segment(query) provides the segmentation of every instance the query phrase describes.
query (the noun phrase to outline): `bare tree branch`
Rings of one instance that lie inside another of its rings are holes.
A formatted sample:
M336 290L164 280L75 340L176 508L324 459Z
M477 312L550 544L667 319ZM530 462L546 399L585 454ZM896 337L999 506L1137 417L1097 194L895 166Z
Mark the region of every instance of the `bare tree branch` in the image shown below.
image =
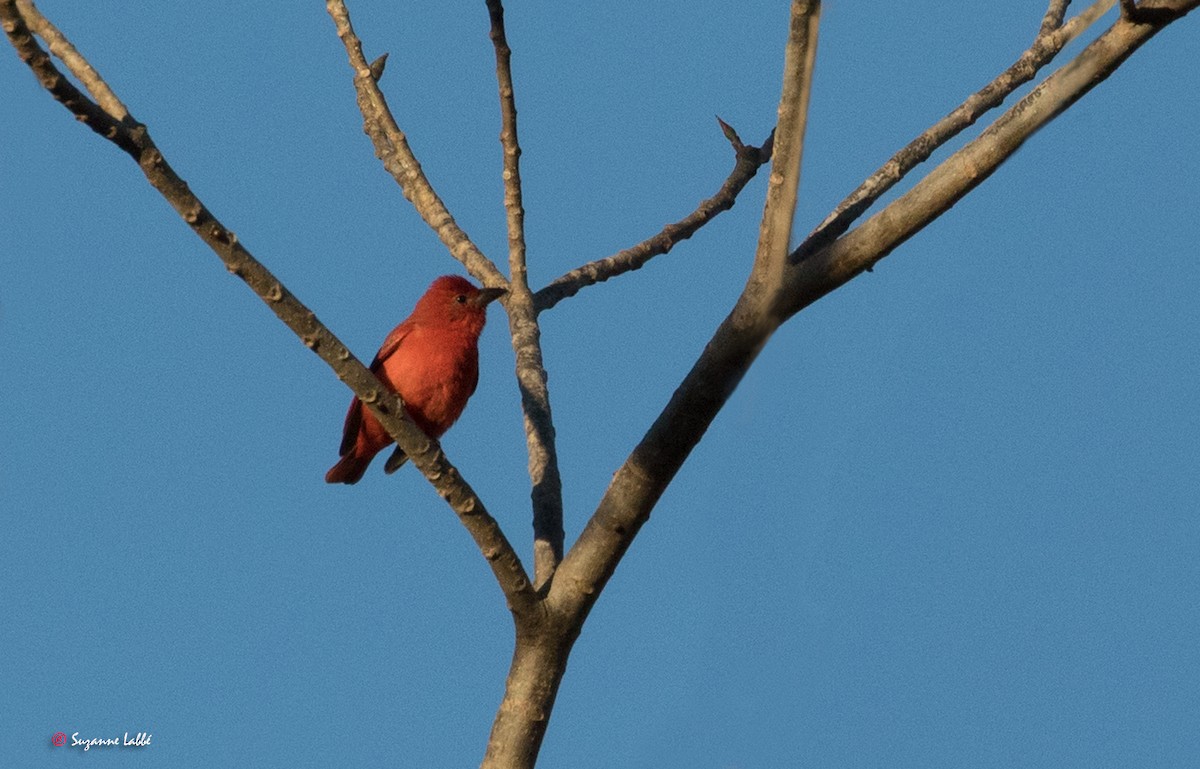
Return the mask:
M105 111L82 94L61 74L33 36L15 0L0 0L0 22L21 59L32 69L42 84L80 119L132 156L150 182L222 261L230 272L242 279L287 326L336 373L371 410L462 521L488 561L511 609L516 613L529 612L538 600L517 554L472 488L451 464L437 442L424 434L404 413L401 403L274 275L245 249L235 234L223 225L190 190L154 144L146 127L127 113L119 123ZM73 67L86 67L92 88L111 93L101 78L72 47Z
M107 84L58 29L39 11L31 0L17 0L17 7L32 32L45 41L50 53L64 63L68 69L80 82L102 110L118 122L128 117L128 110Z
M450 252L475 277L487 286L508 288L508 282L492 261L485 256L458 225L432 186L408 144L406 137L397 124L363 54L361 42L356 35L343 0L327 0L327 10L345 47L350 64L355 73L354 82L359 107L364 119L364 131L371 139L377 155L400 186L403 193L426 223L432 228Z
M518 137L516 108L511 66L511 51L506 38L502 0L487 0L491 26L490 35L495 49L497 78L502 119L501 140L504 160L503 171L510 265L510 288L505 305L508 312L526 433L533 514L535 586L540 587L548 582L562 557L564 536L562 492L546 373L544 369L537 312L528 281L520 166L521 151Z
M772 136L760 148L742 144L736 133L729 129L726 133L735 151L734 168L715 195L701 202L693 212L680 221L667 225L659 232L638 244L608 257L585 264L563 275L535 293L536 309L541 312L574 295L584 288L641 267L654 257L668 253L679 242L687 239L719 214L732 208L738 195L772 155ZM717 118L724 128L729 127Z
M820 2L793 0L771 177L754 268L742 296L640 443L618 470L590 520L562 562L548 598L554 611L585 617L665 489L783 318L778 311L779 289L787 261L788 241L794 210L818 28Z
M526 246L524 232L524 213L520 172L520 159L521 151L517 129L517 113L511 67L511 51L506 38L503 3L499 0L486 0L490 23L490 35L496 56L496 72L502 123L500 137L503 153L504 202L506 214L512 287L509 292L529 294L526 263Z
M1070 0L1050 0L1050 2L1040 27L1038 35L1040 37L1045 36L1058 29L1062 25Z
M774 152L753 268L743 296L762 293L764 297L778 297L781 292L799 188L800 169L816 51L820 9L820 1L792 0L789 37L785 52L783 83L774 138Z
M1042 31L1031 46L1003 73L982 89L974 94L898 152L837 206L800 246L802 254L816 251L842 235L875 202L913 169L925 161L940 147L977 121L981 116L998 106L1017 88L1029 81L1067 45L1113 6L1115 0L1099 0L1065 24L1056 26L1051 32L1046 32L1048 22L1065 10L1066 3L1053 2L1042 23Z
M0 17L6 34L22 60L31 70L42 86L78 119L98 134L108 139L137 160L139 155L138 147L132 140L132 134L138 127L130 118L123 105L118 106L119 117L105 109L79 91L56 67L50 57L37 43L18 6L29 11L34 24L49 34L57 47L67 53L77 76L97 93L110 92L107 85L91 67L80 65L80 57L73 47L63 45L64 37L28 1L20 3L6 0L0 8Z
M1121 13L1124 18L1133 23L1151 25L1164 25L1186 14L1188 11L1179 11L1170 3L1148 3L1144 2L1139 6L1135 0L1121 0Z
M1152 12L1156 22L1149 24L1123 18L1002 115L978 137L953 154L906 193L834 243L813 252L804 244L791 255L796 268L792 273L788 313L794 313L863 272L939 216L987 178L1037 130L1051 121L1118 68L1127 58L1171 20L1177 19L1200 5L1200 0L1167 0L1144 10Z

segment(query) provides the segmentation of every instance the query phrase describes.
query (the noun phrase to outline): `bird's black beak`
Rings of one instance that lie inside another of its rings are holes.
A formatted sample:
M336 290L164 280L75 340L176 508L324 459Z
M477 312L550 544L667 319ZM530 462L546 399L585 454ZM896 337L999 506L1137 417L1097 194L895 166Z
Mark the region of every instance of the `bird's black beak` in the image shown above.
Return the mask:
M507 290L502 288L483 288L478 293L473 300L476 305L480 307L485 307L492 302L507 292Z

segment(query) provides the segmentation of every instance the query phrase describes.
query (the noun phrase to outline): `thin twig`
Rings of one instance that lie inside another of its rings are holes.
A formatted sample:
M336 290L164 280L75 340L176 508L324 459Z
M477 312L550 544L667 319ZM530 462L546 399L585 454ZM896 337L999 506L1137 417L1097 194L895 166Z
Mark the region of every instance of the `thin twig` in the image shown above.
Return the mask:
M667 225L659 232L634 246L607 257L587 263L564 274L535 293L536 309L541 312L574 295L584 288L630 271L639 269L656 256L670 252L676 244L687 239L719 214L732 208L740 192L755 176L762 165L769 161L772 153L773 135L760 147L744 145L735 136L726 134L735 150L735 166L718 191L711 197L701 202L695 210L683 219Z
M343 0L327 0L327 10L345 47L350 64L355 73L354 82L359 107L364 119L364 131L371 139L377 155L400 186L403 193L426 223L432 228L450 252L470 273L487 286L508 288L508 282L492 262L479 249L458 225L432 186L408 144L406 136L400 129L363 53L361 42L354 32L349 15Z
M974 124L981 116L1003 103L1004 99L1019 87L1030 80L1068 44L1112 7L1116 0L1100 0L1049 34L1039 34L1034 43L1002 74L982 89L974 94L898 152L837 206L831 214L811 233L799 249L801 256L817 251L837 239L876 201L913 169L929 158L936 150L962 131Z
M66 80L39 45L25 22L15 0L0 0L0 20L8 37L22 59L49 90L80 119L133 157L151 183L223 262L228 270L243 280L286 325L337 374L369 408L456 513L486 557L512 610L527 611L537 600L520 559L479 498L446 457L437 442L429 438L407 418L399 399L379 382L325 326L272 273L246 250L235 234L218 221L175 172L154 143L146 127L127 114L120 123L111 119L101 126L95 123L96 114L109 115ZM96 88L108 89L99 75L87 65Z
M520 169L521 150L517 131L517 113L511 66L511 49L507 41L504 18L504 9L501 0L487 0L486 4L491 22L490 35L495 52L497 81L502 123L500 138L503 154L504 201L507 224L512 293L528 293L524 215Z
M562 491L546 372L544 368L537 312L528 282L520 165L521 150L519 140L510 48L505 31L504 10L501 0L487 0L490 23L490 35L495 52L497 80L502 123L500 138L503 155L504 198L509 246L510 286L505 302L516 360L516 373L520 390L527 444L533 514L535 586L539 588L548 583L562 557L564 537Z

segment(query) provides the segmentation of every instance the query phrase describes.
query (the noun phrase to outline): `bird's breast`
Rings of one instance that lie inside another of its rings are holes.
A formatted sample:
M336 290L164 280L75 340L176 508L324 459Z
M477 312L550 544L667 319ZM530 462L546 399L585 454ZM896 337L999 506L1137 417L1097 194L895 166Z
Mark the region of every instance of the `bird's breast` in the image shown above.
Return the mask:
M433 334L414 329L393 354L383 361L380 373L387 384L400 395L410 416L426 433L438 438L457 420L476 387L478 378L478 353L473 339L466 343L452 336Z

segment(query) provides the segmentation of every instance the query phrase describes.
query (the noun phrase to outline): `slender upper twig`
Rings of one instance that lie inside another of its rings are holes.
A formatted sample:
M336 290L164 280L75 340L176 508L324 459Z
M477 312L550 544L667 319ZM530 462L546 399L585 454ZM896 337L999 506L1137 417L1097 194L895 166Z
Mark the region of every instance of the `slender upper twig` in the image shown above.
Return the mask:
M535 293L535 302L539 312L549 309L561 301L574 295L584 288L641 267L654 257L670 252L677 243L687 239L719 214L732 208L740 192L755 176L760 167L769 161L772 153L773 135L760 147L744 145L731 129L726 133L735 151L735 166L715 195L702 201L694 211L681 220L667 225L659 232L636 245L604 258L587 263L564 274Z
M287 326L332 369L376 415L392 437L400 443L416 465L453 508L486 557L513 611L527 611L537 598L517 554L479 498L446 457L440 446L412 423L404 413L400 400L354 357L335 335L240 243L236 235L216 219L168 163L145 127L127 113L119 122L72 85L37 42L18 7L18 0L0 0L0 21L11 43L45 88L90 127L132 155L150 182L223 262L228 270L242 279ZM108 91L99 74L86 65L93 88ZM87 62L72 48L73 69Z
M505 29L502 0L486 0L491 24L490 35L494 47L502 124L500 136L503 155L504 198L508 235L510 274L509 294L505 302L516 359L516 372L522 399L532 490L535 584L540 587L548 582L562 557L564 537L562 492L546 373L544 369L537 312L528 282L520 165L521 150L519 141L510 49Z
M801 255L818 250L842 235L875 202L914 168L929 158L936 150L962 131L974 124L982 115L1003 103L1004 99L1019 87L1030 80L1070 42L1113 6L1115 0L1099 0L1066 23L1058 25L1051 31L1038 35L1033 44L1001 75L965 101L898 152L837 206L800 246ZM1053 2L1042 24L1043 31L1059 10Z
M508 234L511 289L512 293L528 293L524 215L520 169L521 150L517 130L517 113L511 65L511 52L505 29L503 3L499 0L486 0L491 24L490 35L496 56L496 72L502 123L500 138L503 154L504 201Z
M797 199L805 133L815 60L820 12L820 0L792 0L789 36L785 50L784 73L775 134L772 164L753 268L743 296L752 300L757 307L760 300L778 296L781 292Z
M354 81L358 104L364 119L364 131L371 138L377 155L400 186L403 193L421 217L435 232L453 256L461 262L472 275L488 286L507 288L508 282L492 262L479 249L458 225L432 186L408 144L406 136L400 129L363 53L361 42L355 33L343 0L327 0L327 10L334 21L338 36L342 41L355 74Z

